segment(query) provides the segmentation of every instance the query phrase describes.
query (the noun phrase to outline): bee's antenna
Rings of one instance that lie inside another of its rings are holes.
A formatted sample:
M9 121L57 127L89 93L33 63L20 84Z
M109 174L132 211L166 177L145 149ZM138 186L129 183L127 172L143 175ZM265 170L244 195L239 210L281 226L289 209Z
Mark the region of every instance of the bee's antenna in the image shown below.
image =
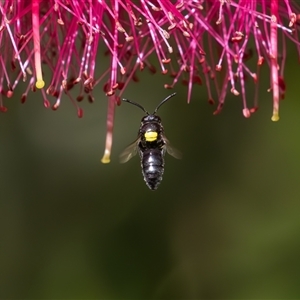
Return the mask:
M128 99L124 99L123 97L122 101L127 102L140 108L148 115L150 114L145 110L145 108L144 107L137 103L129 100Z
M156 108L153 113L153 115L156 114L156 113L162 104L163 104L171 98L177 94L175 93L174 93L170 95L165 98Z

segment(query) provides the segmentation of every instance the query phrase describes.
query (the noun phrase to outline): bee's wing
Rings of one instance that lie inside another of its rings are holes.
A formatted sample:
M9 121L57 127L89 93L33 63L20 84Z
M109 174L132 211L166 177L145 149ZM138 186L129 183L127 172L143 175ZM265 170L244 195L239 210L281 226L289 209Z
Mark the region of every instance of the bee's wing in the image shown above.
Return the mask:
M165 146L168 153L172 156L177 159L181 159L182 157L182 153L171 145L170 141L163 135L163 138L165 142Z
M137 140L136 140L124 149L122 153L121 153L119 157L120 163L125 163L131 159L131 158L137 154L137 146L140 140L140 137L138 137Z

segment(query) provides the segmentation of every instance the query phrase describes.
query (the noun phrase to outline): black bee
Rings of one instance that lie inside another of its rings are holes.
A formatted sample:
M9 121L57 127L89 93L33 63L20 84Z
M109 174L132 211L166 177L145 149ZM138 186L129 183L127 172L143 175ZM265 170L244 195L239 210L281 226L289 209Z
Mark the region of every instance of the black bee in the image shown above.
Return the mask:
M177 150L173 148L168 140L165 136L163 127L161 123L161 118L155 114L160 107L164 103L176 94L175 92L167 97L157 106L152 114L148 113L143 106L127 99L122 100L134 105L142 109L146 114L141 121L137 139L122 152L120 156L120 162L124 163L130 160L138 151L140 156L143 176L147 186L152 190L156 190L161 181L164 170L164 158L166 151L175 158L181 158L181 153Z

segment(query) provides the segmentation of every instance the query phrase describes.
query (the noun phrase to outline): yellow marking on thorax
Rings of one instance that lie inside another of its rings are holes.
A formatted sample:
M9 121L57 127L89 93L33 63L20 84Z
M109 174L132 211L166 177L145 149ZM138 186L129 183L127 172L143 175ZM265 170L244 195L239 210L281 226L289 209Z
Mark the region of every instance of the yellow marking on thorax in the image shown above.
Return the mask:
M157 140L158 133L153 131L149 131L145 133L144 136L147 142L152 142L156 140Z

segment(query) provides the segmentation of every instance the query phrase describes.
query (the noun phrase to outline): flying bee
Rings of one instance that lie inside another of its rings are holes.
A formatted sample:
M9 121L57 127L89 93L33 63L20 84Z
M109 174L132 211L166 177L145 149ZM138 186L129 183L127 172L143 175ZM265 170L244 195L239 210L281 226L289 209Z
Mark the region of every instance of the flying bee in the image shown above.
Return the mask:
M157 106L152 114L146 111L144 107L139 104L127 99L122 100L138 107L144 111L146 115L142 118L137 139L122 152L120 156L120 162L125 163L131 159L138 151L141 161L142 173L147 186L152 190L156 190L162 180L162 176L164 172L164 158L166 151L171 155L177 159L181 158L181 153L170 145L169 140L165 137L163 128L160 117L156 115L159 107L171 98L177 94L175 92L167 97Z

